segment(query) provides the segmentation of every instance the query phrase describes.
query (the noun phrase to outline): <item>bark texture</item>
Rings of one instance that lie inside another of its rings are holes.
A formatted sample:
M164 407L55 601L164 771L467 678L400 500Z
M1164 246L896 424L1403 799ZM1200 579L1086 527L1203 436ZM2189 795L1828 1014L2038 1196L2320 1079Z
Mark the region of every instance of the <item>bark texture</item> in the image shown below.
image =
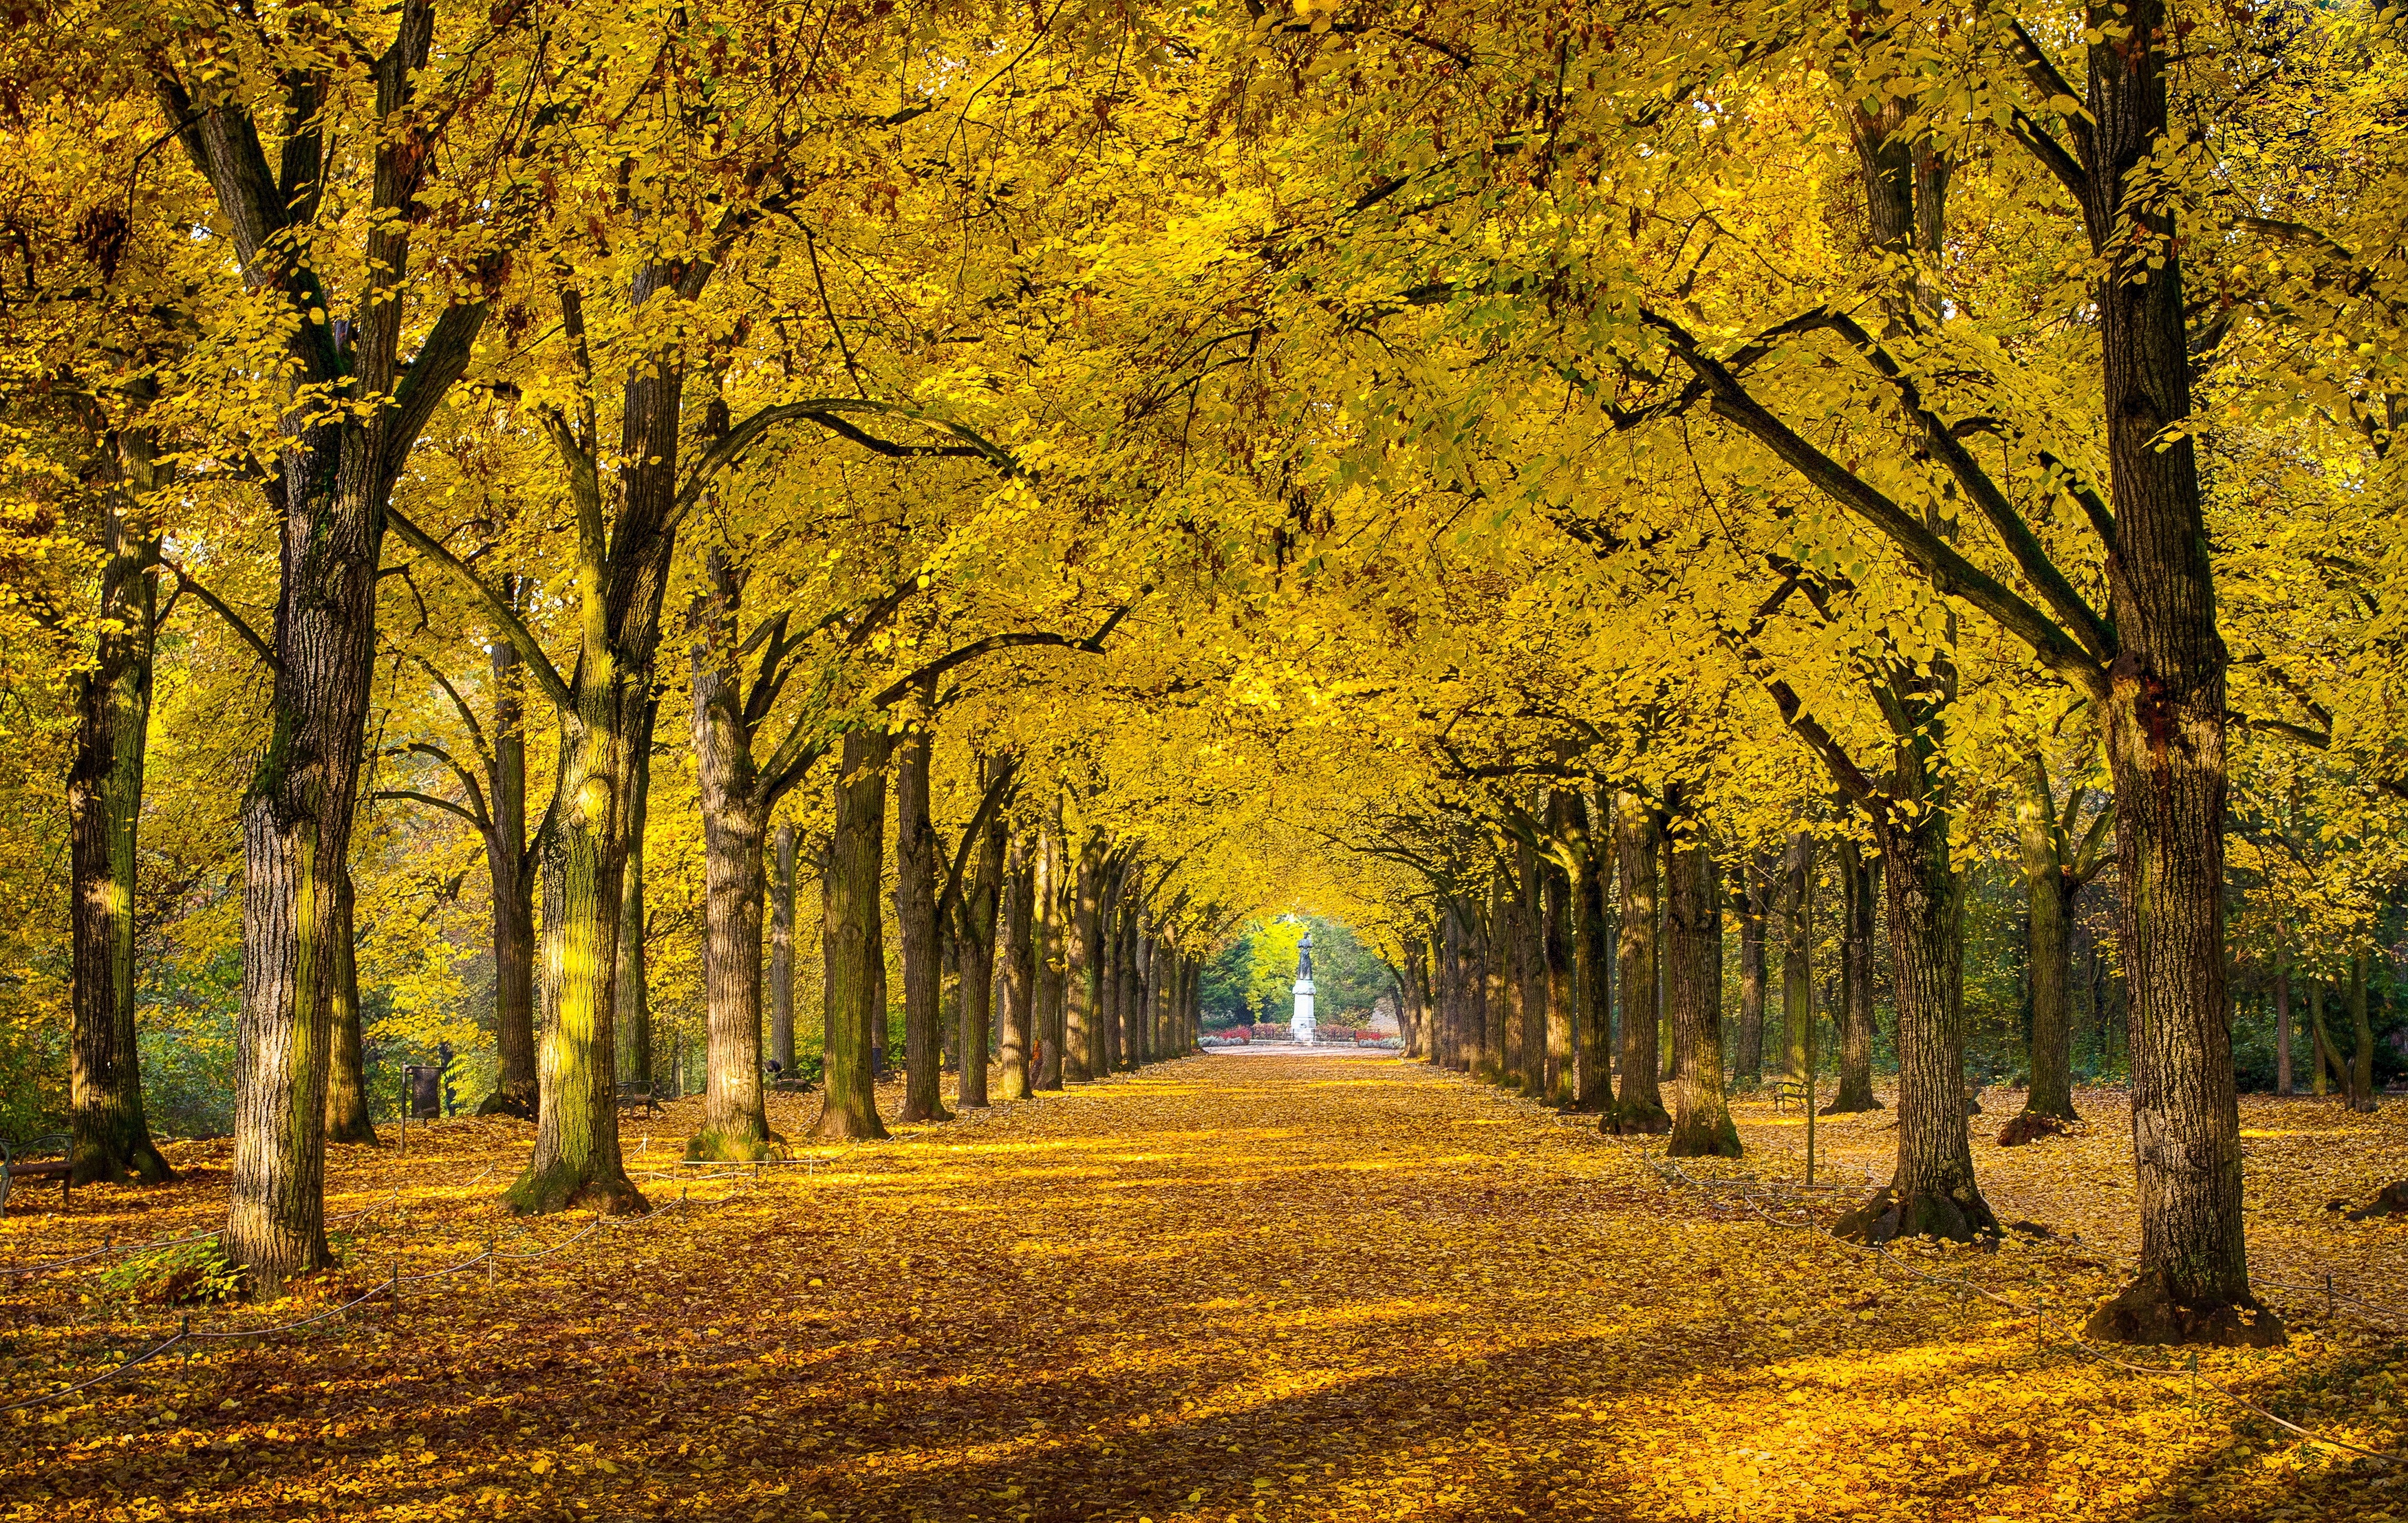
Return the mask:
M335 961L332 981L334 1005L329 1023L332 1043L326 1094L325 1127L328 1141L374 1146L379 1140L370 1118L362 1013L356 975L353 885L348 865L338 873L336 935L332 947Z
M1878 857L1868 858L1855 840L1842 838L1835 849L1835 863L1842 896L1842 994L1839 1017L1839 1068L1837 1091L1824 1114L1849 1114L1883 1108L1871 1090L1871 1060L1874 1036L1873 968L1878 896Z
M795 947L794 944L796 835L793 823L781 824L775 834L774 865L770 890L769 976L768 982L770 1056L783 1076L792 1078L796 1071L796 1035L794 1019Z
M1625 790L1614 796L1613 842L1617 871L1619 932L1617 982L1621 994L1620 1091L1611 1119L1612 1129L1627 1133L1656 1133L1670 1130L1671 1118L1662 1103L1658 1066L1657 863L1660 856L1661 820L1654 805L1641 795Z
M1682 1059L1674 1081L1674 1116L1667 1151L1673 1157L1740 1157L1742 1145L1727 1108L1724 1079L1720 1012L1723 936L1718 876L1710 848L1701 838L1676 842L1670 854L1666 911L1669 995L1672 1021L1682 1034Z
M953 1118L941 1099L940 956L938 911L939 849L931 815L930 791L931 729L925 717L912 724L897 741L895 757L896 858L895 907L900 943L904 998L906 1095L897 1119L906 1122L942 1121Z
M834 828L823 859L824 1089L822 1112L811 1135L822 1141L877 1140L889 1135L876 1109L871 1054L874 1029L884 1021L883 949L878 909L882 879L889 737L882 732L854 731L845 735L835 790Z

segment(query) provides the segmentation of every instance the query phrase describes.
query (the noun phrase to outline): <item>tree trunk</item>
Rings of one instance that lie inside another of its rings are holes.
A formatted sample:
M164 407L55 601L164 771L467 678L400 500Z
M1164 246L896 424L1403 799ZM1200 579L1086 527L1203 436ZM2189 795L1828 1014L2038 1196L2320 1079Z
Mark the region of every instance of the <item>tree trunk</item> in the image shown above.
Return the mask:
M465 304L438 321L405 379L398 354L411 221L406 207L428 147L418 135L395 129L430 52L432 7L415 0L402 6L391 47L372 64L377 92L368 138L377 144L359 262L380 275L362 300L348 355L334 350L316 278L300 265L308 232L294 221L332 166L314 130L286 136L282 184L267 162L253 121L233 95L198 113L173 75L154 78L168 125L212 188L252 291L286 304L293 320L280 369L294 383L279 422L283 443L272 498L280 542L270 728L244 801L243 995L236 1030L235 1142L222 1250L263 1297L278 1297L290 1277L331 1263L322 1228L323 1105L330 1041L337 874L347 860L363 746L381 542L393 475L412 442L404 409L358 404L399 392L439 396L464 366L484 307Z
M1517 869L1513 889L1521 1025L1518 1036L1518 1075L1522 1092L1537 1100L1547 1096L1552 995L1548 952L1543 861L1529 843L1522 843L1517 852Z
M781 824L775 834L775 867L771 886L771 916L769 964L770 1054L781 1075L792 1079L797 1068L794 1022L794 940L796 835L793 823Z
M1834 1230L1841 1235L1870 1243L1920 1234L1962 1241L1999 1235L1999 1224L1977 1188L1971 1153L1964 1092L1961 999L1960 884L1949 864L1948 814L1928 807L1902 819L1904 808L1876 818L1892 944L1899 1074L1897 1165L1890 1184L1842 1217Z
M637 767L649 747L651 703L648 668L622 671L607 639L595 631L579 665L573 710L560 715L557 826L547 840L543 866L543 1024L538 1054L538 1113L535 1156L504 1197L512 1210L526 1215L585 1207L609 1214L650 1209L624 1172L617 1128L614 1022L623 971L622 943L632 923L625 911Z
M989 1105L987 1077L997 942L997 910L1005 885L1007 829L999 812L984 821L979 841L973 844L967 881L960 894L959 958L961 973L958 1103L966 1108ZM992 758L981 758L980 782L991 787L993 769L1001 764Z
M1614 794L1613 842L1617 867L1619 932L1617 980L1621 993L1621 1087L1609 1129L1627 1133L1668 1132L1671 1118L1663 1106L1658 1074L1658 971L1656 959L1657 871L1660 825L1656 812L1642 795L1623 790Z
M70 1181L74 1184L135 1180L154 1185L175 1177L149 1133L139 1075L135 961L137 835L144 781L155 637L157 540L129 522L157 481L149 435L129 430L117 438L119 486L130 504L113 494L105 510L96 643L92 667L76 677L78 729L68 776L71 1041L69 1073Z
M896 874L894 902L900 939L904 991L906 1095L897 1119L903 1122L946 1121L953 1117L941 1102L940 951L937 911L939 848L930 813L931 719L926 714L928 694L923 693L923 715L902 734L896 747Z
M2100 715L2115 796L2114 828L2130 1010L2132 1119L2143 1231L2140 1279L2090 1320L2093 1335L2132 1341L2279 1343L2282 1326L2249 1293L2237 1104L2226 1003L2223 834L2227 799L2227 650L2217 632L2214 572L2190 428L2190 363L2179 241L2172 215L2152 203L2127 213L2136 178L2162 149L2168 122L2166 69L2175 40L2162 0L2139 0L2116 12L2088 50L2085 214L2095 245L2115 266L2094 285L2114 529L2105 562L2117 649Z
M1491 1083L1511 1084L1515 1074L1519 1027L1517 951L1519 935L1512 924L1504 872L1491 874L1488 908L1481 942L1480 962L1484 979L1484 1010L1486 1023L1483 1052L1490 1066L1480 1076Z
M1812 919L1815 846L1812 834L1800 830L1792 833L1783 861L1782 910L1784 918L1783 975L1783 1056L1784 1079L1814 1103L1808 1069L1815 1018L1813 978L1813 936Z
M363 1020L356 977L353 884L348 864L337 875L337 927L332 948L335 960L331 988L334 1003L329 1025L333 1046L329 1065L325 1117L327 1141L375 1146L379 1140L370 1117L365 1064Z
M1547 983L1544 1092L1551 1105L1569 1110L1574 1104L1578 1076L1577 1027L1580 990L1574 962L1579 929L1571 878L1558 861L1543 856L1539 864L1543 897L1541 948ZM1563 849L1574 849L1578 843L1574 821L1577 795L1559 790L1551 791L1549 802L1550 833Z
M2353 1033L2353 1049L2347 1073L2347 1103L2350 1110L2372 1114L2377 1109L2372 1071L2374 1040L2371 1023L2368 994L2369 952L2361 947L2351 959L2347 1002Z
M1575 880L1575 964L1578 986L1579 1070L1573 1107L1583 1114L1610 1115L1613 1103L1612 1065L1613 1046L1612 954L1606 908L1611 873L1610 839L1601 814L1593 821L1586 801L1576 800L1574 807L1579 823L1581 872Z
M842 771L835 785L834 828L823 860L824 1018L824 1104L812 1136L828 1141L875 1140L889 1135L877 1112L871 1054L874 1028L883 1022L883 936L879 922L887 764L891 740L885 733L858 730L847 733L842 748Z
M1842 961L1838 1090L1824 1114L1848 1114L1883 1108L1871 1090L1871 1059L1874 1036L1873 966L1878 892L1878 858L1867 858L1855 840L1843 838L1837 847L1837 863L1842 894Z
M736 627L737 597L734 576L723 553L714 549L708 560L716 595L708 603L704 636L695 654L692 732L705 847L704 980L708 1033L703 1127L688 1142L684 1157L689 1160L750 1161L778 1155L767 1120L762 1058L762 934L767 885L763 867L769 809L752 755Z
M1005 875L999 947L1003 961L999 1030L1000 1099L1007 1102L1027 1100L1032 1093L1029 1057L1033 1033L1040 1025L1036 1006L1040 982L1041 948L1036 915L1041 850L1033 833L1023 831L1012 835Z
M477 1106L478 1115L505 1113L534 1120L538 1102L535 1036L535 865L527 851L523 684L519 654L508 641L496 639L488 649L494 706L490 773L490 828L483 833L492 899L497 1075L494 1090ZM632 1074L650 1076L648 1010L628 1010L623 1028L629 1032ZM516 599L516 577L506 590Z
M1676 843L1670 856L1666 914L1670 1006L1683 1054L1674 1083L1674 1117L1667 1150L1671 1157L1741 1157L1741 1141L1727 1109L1724 1081L1720 1013L1722 980L1722 932L1719 881L1711 850L1701 838Z
M2277 945L2272 994L2275 1026L2276 1063L2275 1094L2288 1097L2294 1092L2288 949Z
M1065 968L1065 1028L1060 1055L1060 1075L1065 1083L1089 1083L1095 1075L1095 1059L1099 1041L1098 1024L1103 992L1102 901L1106 847L1100 831L1091 830L1080 851L1070 892Z
M1039 1091L1058 1091L1064 1088L1064 1070L1069 929L1075 917L1066 911L1070 879L1057 802L1039 823L1034 889L1037 977L1032 1039L1036 1046L1032 1088Z
M2025 877L2028 977L2032 1002L2027 1114L2064 1121L2077 1120L2071 1093L2071 931L2073 900L2079 887L2072 863L2064 860L2056 802L2044 763L2036 750L2023 769L2026 794L2017 804L2015 818Z
M1766 912L1770 895L1770 875L1757 857L1752 857L1743 869L1744 888L1737 902L1740 922L1740 1006L1733 1067L1735 1080L1752 1085L1761 1083L1767 981L1767 961L1765 940Z
M652 1020L649 996L648 932L645 836L648 826L650 755L658 705L648 702L640 719L638 743L631 750L630 801L618 950L614 1021L623 1031L630 1081L649 1084L653 1077L654 1059ZM681 1067L677 1081L681 1094L685 1076Z

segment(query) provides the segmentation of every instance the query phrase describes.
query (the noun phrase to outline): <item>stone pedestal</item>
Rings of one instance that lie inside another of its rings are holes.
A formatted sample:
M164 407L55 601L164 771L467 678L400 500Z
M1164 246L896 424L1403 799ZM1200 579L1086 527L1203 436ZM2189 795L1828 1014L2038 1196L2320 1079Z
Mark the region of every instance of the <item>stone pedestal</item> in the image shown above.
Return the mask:
M1294 1007L1291 1023L1291 1039L1299 1044L1310 1045L1316 1041L1314 1011L1314 986L1310 976L1297 979L1294 986Z

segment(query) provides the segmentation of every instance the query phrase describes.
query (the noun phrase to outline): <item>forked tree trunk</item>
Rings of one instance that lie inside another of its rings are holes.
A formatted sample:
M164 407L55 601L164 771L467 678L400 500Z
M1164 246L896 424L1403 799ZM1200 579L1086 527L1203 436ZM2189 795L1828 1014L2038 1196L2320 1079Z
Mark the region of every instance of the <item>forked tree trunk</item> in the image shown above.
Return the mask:
M877 1112L871 1053L874 1028L884 1021L882 936L879 919L889 738L884 733L856 730L845 735L835 792L834 828L823 859L824 1023L824 1104L812 1135L822 1141L878 1140L889 1135Z
M1670 1005L1674 1025L1681 1033L1682 1058L1674 1085L1674 1116L1667 1150L1672 1157L1740 1157L1741 1142L1727 1108L1724 1081L1720 1010L1722 981L1722 932L1719 881L1711 849L1701 838L1676 842L1669 859L1666 916Z
M770 913L768 997L771 1060L777 1063L782 1077L796 1077L796 1062L794 1003L795 946L794 942L796 840L794 824L784 823L775 833L774 870L770 885Z
M924 693L923 712L894 747L896 873L894 899L900 941L904 1002L906 1092L898 1121L906 1122L945 1121L953 1117L941 1100L940 957L938 908L939 847L931 815L930 775L932 734Z
M1663 1106L1658 1074L1658 972L1656 960L1657 870L1660 825L1655 809L1643 796L1628 790L1614 794L1613 841L1617 870L1619 933L1617 980L1621 994L1620 1090L1609 1128L1626 1133L1655 1133L1668 1131L1671 1118Z
M1964 1101L1961 1003L1961 885L1950 867L1947 814L1931 808L1904 824L1894 817L1877 818L1892 942L1899 1068L1898 1156L1892 1182L1842 1217L1834 1230L1843 1236L1871 1243L1917 1234L1963 1241L1999 1234L1999 1223L1975 1185Z
M251 287L294 318L279 370L295 382L281 418L277 494L280 555L271 726L244 801L243 995L236 1031L236 1119L227 1222L220 1245L262 1297L277 1297L292 1275L331 1263L322 1226L323 1106L329 1048L337 875L347 859L364 737L381 544L393 476L413 442L409 408L357 405L370 398L438 398L462 370L484 312L481 303L458 306L437 321L406 377L398 359L411 220L407 209L430 152L423 136L390 128L412 107L412 88L429 55L435 13L423 0L402 6L390 47L374 61L375 102L366 137L377 145L360 256L380 277L362 301L348 353L337 352L321 307L323 291L302 259L322 180L335 170L317 128L287 135L280 152L281 182L241 101L227 94L197 111L180 78L164 69L153 78L165 119L213 191Z
M331 987L334 1004L329 1022L333 1046L329 1063L325 1120L327 1141L375 1146L379 1141L369 1115L369 1098L365 1069L363 1018L356 976L353 884L348 865L337 875L337 927L332 947L335 961Z
M1032 1092L1029 1056L1033 1032L1039 1027L1036 1003L1040 984L1041 949L1036 913L1040 849L1034 833L1023 830L1012 836L1006 869L999 951L1003 961L1000 994L998 1099L1008 1102L1026 1100Z
M118 437L119 491L105 506L96 642L91 667L76 678L79 728L68 776L71 1043L69 1072L70 1179L73 1184L134 1180L159 1184L175 1176L149 1133L140 1081L136 1023L135 947L137 843L152 683L158 541L130 522L157 481L149 436L129 431Z
M1871 1090L1871 1060L1874 1033L1873 965L1876 919L1878 858L1868 858L1854 840L1843 838L1837 847L1836 861L1842 895L1842 986L1838 1091L1825 1114L1848 1114L1883 1108Z

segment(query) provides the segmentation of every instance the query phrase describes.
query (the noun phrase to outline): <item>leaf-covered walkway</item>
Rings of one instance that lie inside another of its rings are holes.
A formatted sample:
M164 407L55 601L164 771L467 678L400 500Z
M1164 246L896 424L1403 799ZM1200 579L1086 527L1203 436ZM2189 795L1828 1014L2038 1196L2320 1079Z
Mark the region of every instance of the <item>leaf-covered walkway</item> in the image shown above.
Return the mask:
M1206 1055L763 1175L645 1181L654 1200L689 1205L535 1259L415 1286L397 1310L374 1302L322 1334L291 1333L145 1368L70 1406L0 1417L0 1516L29 1518L567 1518L957 1519L1675 1517L2369 1517L2408 1500L2314 1453L2236 1434L2229 1409L2186 1404L2182 1384L2104 1371L2037 1338L2034 1325L1687 1187L1668 1189L1626 1145L1459 1079L1381 1056ZM525 1128L465 1120L413 1133L409 1157L338 1149L330 1211L365 1208L342 1296L512 1239L489 1204L524 1150ZM2398 1445L2400 1351L2337 1322L2277 1356L2205 1355L2202 1369L2312 1426ZM91 1283L59 1276L1 1288L11 1396L50 1380L44 1364L135 1338L124 1313L76 1299ZM10 1263L109 1221L122 1238L204 1217L224 1183L196 1146L170 1192L93 1191L68 1219L12 1217L0 1238ZM2062 1249L1915 1261L2054 1304L2070 1327L2079 1270ZM628 1132L665 1168L677 1117Z

